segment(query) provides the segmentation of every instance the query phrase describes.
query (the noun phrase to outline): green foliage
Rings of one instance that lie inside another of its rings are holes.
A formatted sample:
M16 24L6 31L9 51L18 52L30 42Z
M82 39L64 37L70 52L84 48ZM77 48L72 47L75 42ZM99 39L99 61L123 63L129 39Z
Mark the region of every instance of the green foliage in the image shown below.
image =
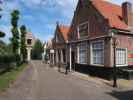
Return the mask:
M32 59L42 59L43 46L40 40L37 40L34 45L32 51Z
M26 28L23 24L20 28L21 34L21 47L20 48L22 60L23 62L26 61L27 54L26 45L26 32L27 34Z
M112 29L113 34L114 33L118 33L118 30L116 29Z
M19 11L18 10L14 10L11 14L12 18L11 16L11 22L12 26L17 27L18 25L19 15Z
M12 52L12 48L11 50L12 45L10 44L8 44L4 43L1 39L0 42L0 77L1 75L2 74L9 71L9 70L18 68L18 65L20 65L19 60L20 62L20 58L19 55L14 55ZM0 83L1 85L1 81Z
M0 92L5 91L8 87L9 89L9 87L16 79L18 75L22 72L23 72L23 71L27 66L27 64L24 64L20 66L15 69L13 69L9 70L4 73L0 75Z
M16 60L15 56L12 52L9 45L6 44L2 41L0 41L0 65L0 71L2 69L8 69L9 66L10 68L10 64L15 62ZM1 65L5 65L3 66L1 66ZM3 67L4 67L5 68L3 68Z
M0 37L4 37L5 35L5 33L1 31L0 32Z
M5 55L0 55L0 63L1 63L5 64L3 63L8 64L15 62L16 60L15 61L15 56L12 54L5 54L7 55L3 54Z
M13 38L12 36L11 40L13 49L13 52L16 56L18 54L19 42L19 36L18 25L19 15L19 11L18 10L14 10L11 14L11 19L12 29L11 30Z
M0 41L0 55L4 55L9 54L10 48L9 51L7 47L9 46L6 44L1 40Z
M5 33L1 31L0 32L0 37L4 37L5 35ZM0 19L2 16L3 15L0 15ZM0 12L2 10L0 7Z
M0 41L0 48L2 48L7 45L1 40Z

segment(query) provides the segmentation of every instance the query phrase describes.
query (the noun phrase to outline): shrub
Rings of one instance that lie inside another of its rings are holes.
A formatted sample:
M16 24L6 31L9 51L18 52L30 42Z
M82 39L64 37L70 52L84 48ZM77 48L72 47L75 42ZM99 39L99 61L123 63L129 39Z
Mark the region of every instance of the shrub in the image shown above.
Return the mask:
M15 62L15 56L12 54L7 54L5 55L0 55L0 63L3 63L8 64L14 62Z
M37 40L34 45L32 50L31 55L32 59L37 60L43 59L42 58L43 46L40 40Z

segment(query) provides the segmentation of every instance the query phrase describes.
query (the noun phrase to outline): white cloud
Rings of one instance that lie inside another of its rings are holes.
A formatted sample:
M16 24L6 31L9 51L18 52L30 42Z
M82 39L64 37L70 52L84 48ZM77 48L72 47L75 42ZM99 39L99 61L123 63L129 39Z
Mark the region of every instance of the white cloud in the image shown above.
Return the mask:
M21 2L25 5L30 8L35 8L41 5L41 4L43 0L20 0L20 2Z
M10 11L14 9L20 9L20 4L18 0L13 0L11 1L4 1L2 5L3 10Z
M53 36L52 32L53 34L56 25L55 22L58 21L62 23L63 24L70 23L74 11L78 0L11 0L13 1L8 0L4 2L2 6L3 10L2 12L3 14L3 18L0 20L3 22L9 23L5 25L2 24L2 27L0 24L0 29L6 33L7 34L5 38L5 40L8 40L9 37L11 37L11 33L10 31L11 27L9 26L10 24L10 14L13 9L19 9L21 11L21 15L22 15L20 19L22 19L21 23L24 24L25 24L25 20L26 21L31 22L33 22L32 23L28 23L26 22L26 25L28 25L28 27L30 27L31 31L36 30L38 30L34 32L38 35L36 36L40 37L43 41L42 37L43 38L46 40L50 37L54 37ZM25 13L23 14L23 7L24 7L27 6L31 12L32 13ZM47 11L52 14L51 18L48 17L47 13L43 12L44 13L39 12L35 12L34 14L34 11L39 11L40 8L42 12L43 11ZM38 27L37 26L35 30L31 25L34 22L38 22L37 23ZM42 31L49 33L46 37L44 37L41 35L42 33L43 35ZM53 13L57 14L59 16L55 17L54 17ZM43 30L43 24L45 29L46 26L48 28L45 30ZM39 27L40 23L41 23L40 29ZM39 36L38 32L41 33L40 35ZM37 21L42 21L40 22ZM37 7L37 10L36 9Z

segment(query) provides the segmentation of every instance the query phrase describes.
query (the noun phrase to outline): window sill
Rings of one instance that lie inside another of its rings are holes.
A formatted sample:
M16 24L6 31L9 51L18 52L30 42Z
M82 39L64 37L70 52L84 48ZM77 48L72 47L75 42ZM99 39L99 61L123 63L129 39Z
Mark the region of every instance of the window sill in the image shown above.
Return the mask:
M116 67L119 67L128 66L128 64L123 64L125 65L116 65Z
M86 63L78 63L76 64L87 65L87 63Z
M90 64L93 66L104 67L104 65L98 64Z

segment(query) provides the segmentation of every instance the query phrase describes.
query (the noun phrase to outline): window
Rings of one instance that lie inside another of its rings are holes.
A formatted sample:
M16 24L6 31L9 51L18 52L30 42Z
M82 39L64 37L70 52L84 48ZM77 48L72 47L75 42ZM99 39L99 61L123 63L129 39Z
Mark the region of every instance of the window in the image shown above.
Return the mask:
M31 45L32 41L32 39L27 39L27 44L30 45Z
M86 64L87 62L86 63L87 59L87 44L85 43L80 43L79 48L79 63L82 64Z
M116 51L116 65L126 65L127 61L127 56L126 58L127 53L126 49L121 48L117 48Z
M88 30L89 26L88 28L88 22L82 24L80 24L78 28L78 30L80 38L84 38L84 37L88 36Z
M103 65L104 63L104 45L103 41L95 41L97 42L93 42L92 45L92 64L96 64Z

